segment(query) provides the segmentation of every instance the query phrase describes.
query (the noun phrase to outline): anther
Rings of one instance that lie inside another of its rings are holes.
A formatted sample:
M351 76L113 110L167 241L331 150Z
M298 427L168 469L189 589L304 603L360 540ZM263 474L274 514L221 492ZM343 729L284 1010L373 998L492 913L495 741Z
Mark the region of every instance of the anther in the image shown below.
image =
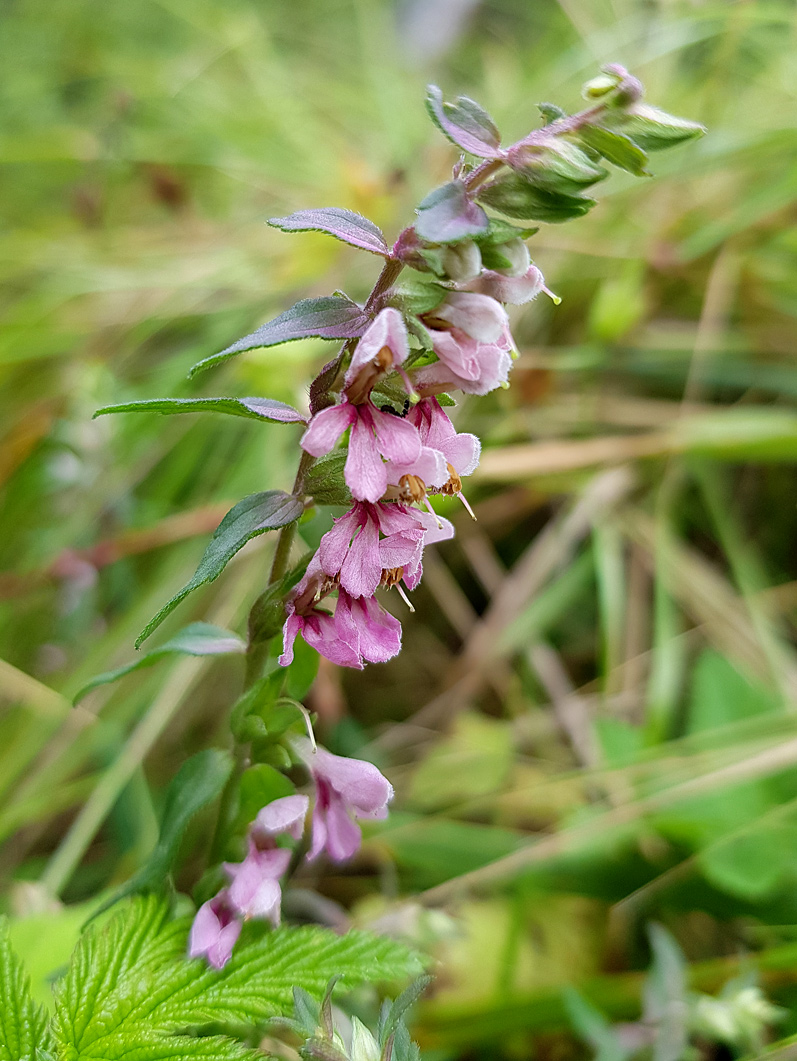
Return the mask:
M419 503L425 499L426 495L426 484L420 477L410 474L406 474L400 477L398 485L401 491L401 497L405 500L412 502Z

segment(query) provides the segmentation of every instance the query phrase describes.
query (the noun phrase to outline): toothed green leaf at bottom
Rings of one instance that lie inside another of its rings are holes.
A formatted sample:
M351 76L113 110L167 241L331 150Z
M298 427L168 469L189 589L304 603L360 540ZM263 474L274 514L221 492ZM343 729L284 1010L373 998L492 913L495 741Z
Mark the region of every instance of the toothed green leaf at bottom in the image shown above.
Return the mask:
M269 530L280 528L297 520L303 512L303 503L294 496L278 490L272 490L251 495L243 499L227 513L215 532L192 579L175 595L167 603L147 625L135 643L137 648L147 638L188 594L199 587L216 579L229 561L249 540Z
M53 1050L54 1044L48 1028L45 1013L31 998L29 976L10 944L8 920L4 916L0 920L0 1061L36 1061L40 1049Z
M174 1033L211 1025L260 1026L270 1018L292 1013L294 985L319 998L331 978L339 975L341 988L408 978L422 971L418 957L400 942L356 931L340 937L330 930L311 926L271 929L248 923L229 963L221 971L210 968L202 959L185 959L191 917L170 921L168 902L152 895L127 901L104 926L91 925L80 940L66 976L56 986L54 1028L60 1055L73 1061L115 1061L124 1058L147 1061L197 1056L204 1058L250 1056L242 1053L212 1054L215 1043L196 1054L177 1052L192 1040L175 1041ZM132 1051L135 1043L141 1043L140 1053ZM130 1053L117 1052L126 1043ZM220 1049L226 1040L215 1037Z

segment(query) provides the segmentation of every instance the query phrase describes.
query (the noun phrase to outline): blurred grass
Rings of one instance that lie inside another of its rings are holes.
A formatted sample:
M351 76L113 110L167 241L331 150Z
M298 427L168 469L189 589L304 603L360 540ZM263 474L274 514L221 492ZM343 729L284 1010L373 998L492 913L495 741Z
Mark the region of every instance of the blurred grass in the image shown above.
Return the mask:
M309 205L345 205L373 217L392 238L454 157L422 112L425 81L478 97L510 138L533 126L538 99L576 107L579 86L603 61L622 61L645 81L651 101L711 127L703 142L655 158L655 181L613 175L588 218L561 228L542 226L531 251L563 305L536 303L514 314L521 355L509 392L461 402L457 423L485 438L484 461L468 492L480 522L457 520L459 537L430 561L399 659L356 675L323 666L310 702L336 750L378 756L398 787L397 811L351 870L302 879L365 920L399 918L441 957L438 996L423 1009L421 1033L451 1058L487 1040L492 1056L580 1056L561 1032L560 983L585 980L612 1014L634 1015L634 971L647 964L642 929L651 916L668 924L697 964L755 950L775 998L793 1004L797 866L795 476L797 371L792 346L797 312L795 6L788 0L685 4L671 0L484 0L458 28L444 3L312 2L208 0L100 4L97 0L21 0L3 5L0 158L2 321L0 336L0 678L0 832L5 906L28 915L50 902L22 882L41 879L68 901L85 900L131 874L148 853L163 787L190 750L226 739L223 713L240 681L237 662L163 664L68 709L68 697L92 675L131 659L133 638L167 595L188 579L219 516L244 493L290 484L298 431L210 417L90 419L96 406L148 397L256 393L304 405L306 383L326 348L315 341L247 355L189 384L186 369L301 296L342 288L361 298L374 279L375 261L316 235L289 237L266 228L264 218ZM219 619L239 629L268 567L269 543L245 550L222 580L183 604L163 636L194 618ZM398 901L415 887L460 917L452 933ZM201 827L189 834L181 887L193 885L204 852ZM303 529L309 543L323 530L318 520Z

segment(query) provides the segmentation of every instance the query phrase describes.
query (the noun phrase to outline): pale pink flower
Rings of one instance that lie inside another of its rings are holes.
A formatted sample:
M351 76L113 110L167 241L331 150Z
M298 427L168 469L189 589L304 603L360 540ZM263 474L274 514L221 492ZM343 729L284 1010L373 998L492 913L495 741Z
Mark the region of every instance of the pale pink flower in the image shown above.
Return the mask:
M487 295L503 303L513 305L523 305L537 297L542 292L548 292L542 273L533 263L522 276L508 276L496 271L485 270L476 278L461 286L465 290Z
M303 832L305 819L309 805L308 797L299 793L274 800L261 809L250 827L250 832L258 839L276 836L286 832L295 840L299 840ZM261 847L266 845L261 842Z
M392 503L370 504L357 501L349 512L335 520L332 529L323 536L319 549L321 568L330 578L338 578L340 585L352 597L372 596L380 583L383 570L400 567L409 562L424 536L424 528L414 512L402 505Z
M387 805L393 795L393 787L373 764L360 760L335 755L320 747L314 747L305 737L294 740L294 748L307 766L315 783L316 797L313 814L312 844L308 859L314 859L325 849L331 859L341 862L351 858L359 848L361 841L361 830L354 819L384 819L387 815Z
M468 433L457 433L451 421L435 397L429 397L424 399L411 409L407 418L417 427L424 447L431 448L441 453L447 465L451 465L459 476L466 476L472 473L478 465L481 445L479 439L475 435ZM434 483L430 485L438 486L443 484ZM447 469L446 479L450 476Z
M250 834L248 854L241 863L223 863L231 882L227 892L231 906L244 919L259 919L270 920L275 926L279 924L281 896L280 879L287 869L291 858L291 850L275 847L261 850Z
M229 900L228 892L224 889L212 899L202 905L196 913L190 932L188 950L189 958L204 956L210 965L217 969L222 969L230 959L232 951L241 931L241 923L236 917L236 912Z

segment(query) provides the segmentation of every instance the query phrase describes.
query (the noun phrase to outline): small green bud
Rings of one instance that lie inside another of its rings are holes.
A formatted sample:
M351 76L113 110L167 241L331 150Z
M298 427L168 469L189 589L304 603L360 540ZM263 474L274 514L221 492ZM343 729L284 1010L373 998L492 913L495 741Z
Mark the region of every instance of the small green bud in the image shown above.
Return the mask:
M592 79L584 84L581 91L582 97L587 100L592 100L601 98L612 92L617 88L618 82L618 78L603 74Z
M530 267L531 262L528 249L524 241L518 237L505 243L497 245L494 249L510 264L494 270L511 277L524 276Z
M466 282L473 279L479 275L482 265L481 255L478 247L474 242L465 241L445 247L442 258L442 264L446 275L452 280L460 282Z

